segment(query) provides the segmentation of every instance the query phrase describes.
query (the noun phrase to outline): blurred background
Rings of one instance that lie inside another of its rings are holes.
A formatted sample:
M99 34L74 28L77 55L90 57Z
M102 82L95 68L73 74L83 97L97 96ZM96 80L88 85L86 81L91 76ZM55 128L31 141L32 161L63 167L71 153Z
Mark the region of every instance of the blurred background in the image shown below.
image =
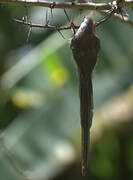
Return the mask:
M93 74L94 96L94 113L93 124L91 130L91 145L88 174L85 178L81 176L80 137L80 122L77 74L71 51L69 47L69 40L73 35L71 30L61 32L65 38L64 40L58 32L45 29L34 28L30 29L24 25L15 23L12 18L25 19L31 22L44 25L46 21L46 10L48 17L49 23L53 25L68 25L68 21L63 10L51 10L39 7L32 7L1 5L0 8L0 104L0 166L1 178L4 180L24 180L28 179L35 180L62 180L69 179L114 180L133 180L133 67L133 43L132 39L133 33L133 29L127 25L112 19L96 28L96 33L101 41L101 48L97 65ZM77 10L67 10L69 16L78 26L82 21L84 16L88 11L81 13ZM103 18L101 14L94 12L94 19L97 21ZM130 9L126 9L131 20L133 17L133 13Z

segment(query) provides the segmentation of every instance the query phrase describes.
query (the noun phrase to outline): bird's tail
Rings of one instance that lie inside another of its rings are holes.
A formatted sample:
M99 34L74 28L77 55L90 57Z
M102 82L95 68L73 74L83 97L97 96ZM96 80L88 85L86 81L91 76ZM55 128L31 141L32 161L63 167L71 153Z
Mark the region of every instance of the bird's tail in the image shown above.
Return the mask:
M88 163L89 143L90 145L90 128L92 123L93 109L93 94L92 83L91 74L90 77L85 78L81 75L79 75L79 87L80 103L80 107L81 125L82 143L82 148L81 146L82 152L81 151L82 157L82 174L85 175L87 171Z

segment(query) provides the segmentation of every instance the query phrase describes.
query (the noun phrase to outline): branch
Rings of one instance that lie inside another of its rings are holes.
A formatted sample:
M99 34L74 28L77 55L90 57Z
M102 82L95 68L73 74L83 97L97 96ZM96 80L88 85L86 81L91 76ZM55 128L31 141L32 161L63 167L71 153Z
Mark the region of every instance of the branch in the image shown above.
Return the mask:
M60 27L56 26L48 25L49 24L44 25L36 24L29 22L27 22L23 20L14 19L14 21L20 24L23 24L28 26L32 28L33 27L46 29L57 30L58 31L63 30L67 30L73 28L70 26L58 26ZM78 29L79 27L80 26L75 26L75 29Z
M73 28L70 26L54 26L46 24L45 25L37 24L36 24L22 20L16 19L12 19L19 24L22 24L30 27L31 28L33 27L38 28L47 29L56 30L58 31L71 29ZM98 26L102 23L106 22L110 17L112 17L117 20L123 23L127 24L131 27L133 28L133 21L131 21L128 17L120 15L121 14L107 14L109 13L105 11L101 11L99 12L103 15L107 15L108 16L104 18L100 21L96 23L96 26ZM77 29L80 27L75 25L74 24L74 28Z
M86 3L68 2L52 2L41 0L0 0L0 3L5 4L13 4L17 5L32 6L38 6L50 8L67 9L76 9L97 10L108 10L112 8L112 4L110 3L106 4L108 3L94 3L90 2Z
M123 16L119 14L113 14L112 17L117 20L123 23L127 24L131 27L133 28L133 21L128 18L127 16Z
M42 0L0 0L0 4L12 4L16 5L33 6L40 6L49 8L54 9L54 8L63 9L76 9L93 10L97 10L101 12L103 14L108 15L107 12L107 10L110 10L114 8L115 7L119 6L120 8L125 7L133 7L133 0L118 1L120 2L115 1L108 3L95 3L89 2L85 3L67 2L59 3L61 2L50 2ZM121 14L115 14L117 13L110 15L114 18L120 21L121 22L125 23L132 27L133 27L133 21L131 21L128 17L124 16L119 15ZM69 26L65 27L61 27L61 29L57 27L53 27L49 25L47 26L48 25L43 26L35 24L32 25L28 24L29 26L34 27L46 28L51 29L62 30L67 29L71 29L71 27ZM21 23L23 22L19 22L17 23ZM104 13L103 11L104 9ZM24 22L23 24L25 24Z
M98 25L105 21L111 17L119 21L120 22L124 23L128 25L133 28L133 21L128 18L130 17L120 15L120 14L115 13L109 14L108 11L99 11L100 15L101 14L108 17L106 19L106 17L102 20L101 19L100 23L98 23Z
M62 2L64 3L56 2L50 2L42 0L0 0L0 3L3 4L13 4L17 5L32 6L38 6L50 8L67 9L75 9L98 10L109 10L113 8L111 7L117 6L119 3L119 7L133 7L133 0L128 0L122 1L118 3L116 2L118 1L115 1L107 3L95 3L89 2L85 3L69 2Z
M3 4L12 4L16 5L33 6L38 6L50 8L67 9L76 9L93 10L109 10L113 8L111 7L117 6L119 3L119 7L133 7L133 0L128 0L122 1L118 3L115 1L107 3L94 3L90 2L84 3L68 2L52 2L41 0L0 0L0 3Z

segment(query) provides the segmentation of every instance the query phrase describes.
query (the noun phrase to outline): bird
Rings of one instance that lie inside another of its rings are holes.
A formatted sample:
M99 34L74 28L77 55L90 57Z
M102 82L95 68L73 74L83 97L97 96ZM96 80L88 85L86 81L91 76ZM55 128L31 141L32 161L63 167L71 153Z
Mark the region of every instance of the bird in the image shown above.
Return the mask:
M88 156L90 140L90 129L92 124L93 112L93 97L92 78L92 74L97 61L97 57L100 49L100 41L94 32L94 26L92 18L92 13L90 16L86 16L84 20L81 24L79 28L76 33L71 40L70 46L72 50L73 58L77 66L79 81L79 87L80 107L81 131L82 141L81 145L82 165L82 175L85 175L87 171L88 163Z

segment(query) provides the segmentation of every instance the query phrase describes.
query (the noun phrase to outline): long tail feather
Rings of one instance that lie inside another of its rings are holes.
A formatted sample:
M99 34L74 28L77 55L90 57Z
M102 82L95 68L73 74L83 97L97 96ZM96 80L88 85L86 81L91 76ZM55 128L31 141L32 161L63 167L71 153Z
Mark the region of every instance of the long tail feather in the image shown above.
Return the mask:
M86 78L80 74L79 75L79 85L80 103L80 107L81 125L82 143L82 174L85 175L87 171L88 161L89 146L90 142L90 128L92 123L93 109L93 96L92 83L91 76Z

